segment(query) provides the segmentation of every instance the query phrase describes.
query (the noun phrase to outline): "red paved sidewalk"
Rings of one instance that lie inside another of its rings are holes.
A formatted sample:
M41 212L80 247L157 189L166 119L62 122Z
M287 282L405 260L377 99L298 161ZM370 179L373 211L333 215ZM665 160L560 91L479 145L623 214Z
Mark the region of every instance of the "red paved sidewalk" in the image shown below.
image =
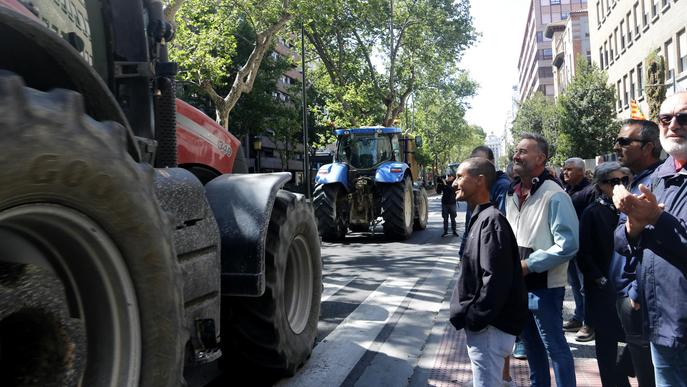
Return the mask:
M446 324L435 361L426 385L439 387L446 386L454 387L463 385L472 380L472 374L466 348L464 331L456 331L450 324ZM575 357L575 362L577 386L582 387L590 387L601 386L595 359ZM511 358L511 375L517 386L529 386L529 368L526 360L519 360ZM631 386L637 386L636 379L630 378ZM552 374L552 384L555 385Z

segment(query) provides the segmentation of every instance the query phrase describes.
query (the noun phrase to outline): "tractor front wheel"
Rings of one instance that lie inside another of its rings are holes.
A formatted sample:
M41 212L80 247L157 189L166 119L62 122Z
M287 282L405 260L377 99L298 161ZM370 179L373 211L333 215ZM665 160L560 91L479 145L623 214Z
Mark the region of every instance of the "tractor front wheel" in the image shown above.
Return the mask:
M337 184L320 185L315 186L313 203L318 224L319 233L325 241L339 241L344 239L348 228L348 216L346 198L346 194L343 188Z

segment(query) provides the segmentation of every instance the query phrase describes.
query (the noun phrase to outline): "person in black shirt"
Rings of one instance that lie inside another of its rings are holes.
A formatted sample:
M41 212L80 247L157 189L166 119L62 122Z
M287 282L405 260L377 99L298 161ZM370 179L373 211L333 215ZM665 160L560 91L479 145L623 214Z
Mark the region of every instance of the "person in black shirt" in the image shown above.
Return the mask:
M603 387L630 386L625 370L617 364L618 352L618 342L624 336L620 321L616 312L616 293L610 270L612 258L615 253L613 236L619 219L619 214L612 201L613 188L619 184L627 186L632 172L617 162L606 162L596 167L592 185L599 194L596 200L583 211L580 222L580 248L577 256L579 267L583 274L584 282L586 311L595 323L595 345L597 362Z
M451 300L450 321L457 330L465 329L467 347L473 373L473 386L499 386L503 384L502 377L504 363L503 359L510 354L516 337L522 330L528 315L525 283L523 278L517 241L507 219L490 201L490 189L496 177L495 167L486 158L469 158L458 166L456 185L456 198L467 203L472 212L459 273Z
M436 187L436 192L442 195L441 204L442 202L443 232L442 237L447 236L448 234L448 222L450 216L451 225L454 236L458 236L456 226L456 202L455 193L452 187L452 183L455 181L455 173L453 170L449 170L447 176L443 179L439 181Z

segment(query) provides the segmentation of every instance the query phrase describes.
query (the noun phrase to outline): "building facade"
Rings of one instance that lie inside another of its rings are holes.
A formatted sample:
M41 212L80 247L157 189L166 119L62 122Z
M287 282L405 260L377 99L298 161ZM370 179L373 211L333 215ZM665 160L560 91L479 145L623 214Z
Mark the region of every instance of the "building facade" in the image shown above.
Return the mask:
M687 36L685 30L687 26L687 0L595 0L595 4L589 6L590 37L591 45L595 53L592 57L593 61L608 73L609 83L615 86L617 97L616 106L618 118L630 118L630 100L637 100L643 113L648 114L648 106L643 92L646 85L646 76L645 59L654 50L666 59L666 76L665 81L668 95L687 89Z
M554 98L554 81L551 63L553 54L551 39L544 36L545 27L553 22L567 19L572 12L587 9L587 0L531 0L521 47L518 65L519 78L518 83L518 101L522 102L540 90L546 97Z
M552 23L547 26L545 30L545 37L551 39L553 58L551 63L552 65L554 92L554 97L558 97L565 89L570 82L577 71L577 62L578 58L585 58L590 64L591 60L590 40L587 10L574 11L570 13L567 19Z

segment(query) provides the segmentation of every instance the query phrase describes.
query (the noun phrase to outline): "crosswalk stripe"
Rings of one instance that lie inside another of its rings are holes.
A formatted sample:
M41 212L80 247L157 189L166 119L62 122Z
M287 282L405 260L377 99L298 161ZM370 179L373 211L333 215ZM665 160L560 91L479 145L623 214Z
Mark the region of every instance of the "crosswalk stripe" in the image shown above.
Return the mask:
M320 343L314 348L311 358L300 372L292 378L284 380L276 385L281 386L301 386L306 387L337 386L341 384L359 360L374 342L379 333L416 283L418 279L402 278L389 278L381 285Z
M324 277L323 280L324 290L321 297L321 302L326 302L329 298L335 294L341 289L358 277L356 276L349 277Z

